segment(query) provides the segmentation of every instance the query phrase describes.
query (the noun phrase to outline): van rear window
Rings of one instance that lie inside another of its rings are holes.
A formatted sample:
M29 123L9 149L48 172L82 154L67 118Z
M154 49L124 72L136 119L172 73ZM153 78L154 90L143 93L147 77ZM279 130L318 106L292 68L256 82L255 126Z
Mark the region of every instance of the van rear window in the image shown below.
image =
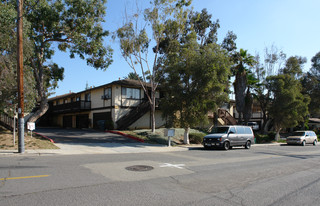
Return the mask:
M249 127L245 127L245 134L252 134L252 132L250 128Z

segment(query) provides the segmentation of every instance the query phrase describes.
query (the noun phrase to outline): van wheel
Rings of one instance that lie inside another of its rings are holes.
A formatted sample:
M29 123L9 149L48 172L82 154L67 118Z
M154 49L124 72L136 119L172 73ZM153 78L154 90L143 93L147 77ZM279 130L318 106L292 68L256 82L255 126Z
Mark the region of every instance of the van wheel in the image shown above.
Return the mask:
M305 146L306 142L304 140L301 145L304 146Z
M313 145L316 146L317 144L317 140L314 140Z
M223 146L224 150L228 150L230 147L230 143L227 141L223 143Z
M246 150L247 149L250 149L251 147L251 142L249 141L247 141L245 145Z

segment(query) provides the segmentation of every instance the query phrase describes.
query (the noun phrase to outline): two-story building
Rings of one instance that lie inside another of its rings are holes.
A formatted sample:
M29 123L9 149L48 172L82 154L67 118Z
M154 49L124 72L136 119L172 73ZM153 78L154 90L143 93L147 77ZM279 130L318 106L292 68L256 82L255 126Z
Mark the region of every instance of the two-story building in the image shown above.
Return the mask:
M48 111L41 121L47 125L64 127L77 128L111 129L132 129L151 128L151 122L150 105L148 102L147 97L138 80L122 80L114 81L108 84L92 88L76 93L70 93L48 99L49 107ZM161 116L161 112L156 108L155 119L156 117L156 127L162 127L165 123ZM156 101L158 102L161 94L160 92L156 92ZM145 87L150 88L150 84L145 83Z

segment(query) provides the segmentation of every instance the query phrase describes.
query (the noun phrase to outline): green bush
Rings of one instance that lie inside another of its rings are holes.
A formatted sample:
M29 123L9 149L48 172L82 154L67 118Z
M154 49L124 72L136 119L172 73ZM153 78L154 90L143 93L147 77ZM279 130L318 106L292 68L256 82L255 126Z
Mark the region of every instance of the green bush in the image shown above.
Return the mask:
M191 144L201 144L203 141L203 139L205 135L204 133L190 133L189 136L189 140Z
M276 134L275 132L268 132L268 137L269 135L270 142L275 140Z
M114 123L111 119L111 121L105 121L105 129L112 130L114 129Z
M275 140L275 134L274 132L270 132L267 134L255 134L256 142L257 143L269 143Z

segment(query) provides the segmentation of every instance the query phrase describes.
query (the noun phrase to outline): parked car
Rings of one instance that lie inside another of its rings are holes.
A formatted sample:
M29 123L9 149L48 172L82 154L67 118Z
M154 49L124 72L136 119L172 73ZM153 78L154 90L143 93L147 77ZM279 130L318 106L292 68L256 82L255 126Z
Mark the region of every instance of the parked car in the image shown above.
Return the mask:
M317 145L317 135L312 131L296 131L286 139L287 144L296 144L304 146L307 144L310 144Z
M248 122L248 126L249 126L254 130L259 130L259 124L256 122Z
M230 149L234 146L243 146L247 149L250 149L251 145L254 144L254 135L251 127L249 126L228 125L230 126L221 126L213 128L212 132L204 137L203 142L203 144L204 148L217 147L221 147L226 150Z

